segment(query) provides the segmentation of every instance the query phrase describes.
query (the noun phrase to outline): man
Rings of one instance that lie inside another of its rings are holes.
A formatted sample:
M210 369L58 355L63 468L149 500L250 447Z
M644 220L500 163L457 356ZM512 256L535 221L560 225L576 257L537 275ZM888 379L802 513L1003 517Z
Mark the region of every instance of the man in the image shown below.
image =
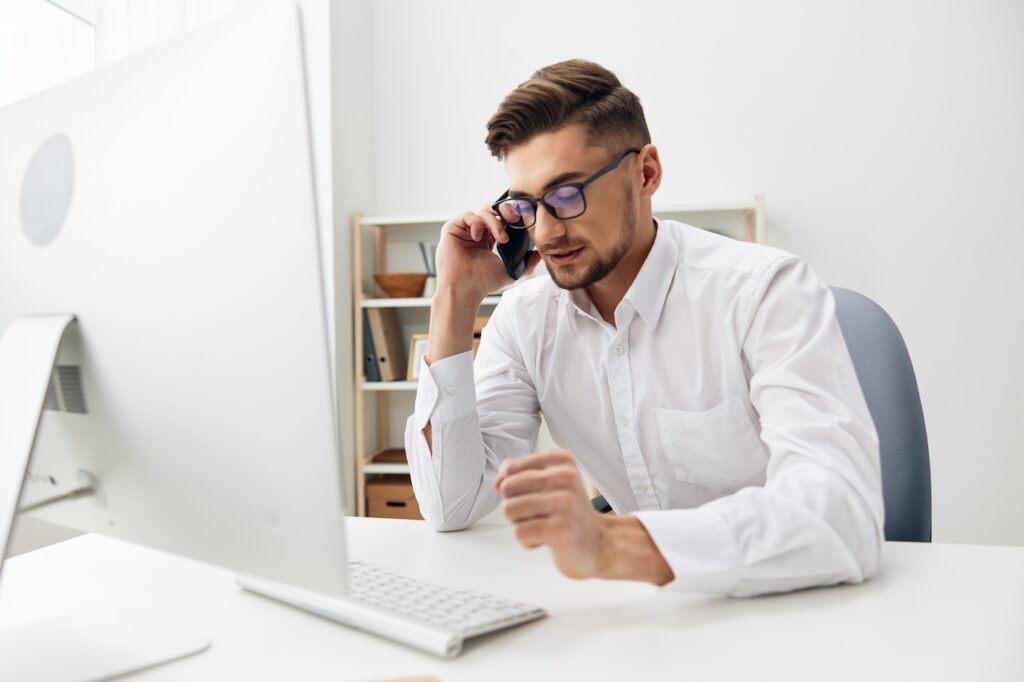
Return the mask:
M837 322L831 293L802 260L775 248L736 241L652 215L651 202L663 172L638 99L612 73L596 64L574 59L543 68L509 94L488 124L488 149L505 164L510 188L503 202L456 217L444 225L437 254L437 290L432 303L428 347L406 443L414 488L425 518L441 531L465 528L501 504L522 546L548 546L557 568L568 577L640 580L677 589L742 596L867 579L877 568L884 532L877 436ZM533 277L504 293L485 330L474 366L471 355L473 320L484 296L512 281L492 247L514 229L527 229L537 248L526 263L528 273L543 259L549 276ZM617 514L598 514L592 506L576 466L600 489ZM542 413L561 449L532 454Z

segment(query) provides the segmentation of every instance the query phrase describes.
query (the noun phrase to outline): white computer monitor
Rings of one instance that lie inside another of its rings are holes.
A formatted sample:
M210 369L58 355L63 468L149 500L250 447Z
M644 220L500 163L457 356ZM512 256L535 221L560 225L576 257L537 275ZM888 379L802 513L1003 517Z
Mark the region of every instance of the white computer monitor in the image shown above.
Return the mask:
M39 518L84 531L96 531L327 594L342 595L346 582L342 466L337 442L299 16L291 3L270 2L0 110L0 333L27 316L70 314L77 320L64 335L34 449L18 505Z

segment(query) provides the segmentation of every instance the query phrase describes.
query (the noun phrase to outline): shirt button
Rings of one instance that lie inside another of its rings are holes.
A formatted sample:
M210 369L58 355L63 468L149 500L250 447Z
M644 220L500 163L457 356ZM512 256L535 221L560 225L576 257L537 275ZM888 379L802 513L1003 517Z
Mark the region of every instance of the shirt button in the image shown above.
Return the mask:
M623 347L621 345L617 345L616 347L615 345L614 351L616 355L622 355L624 351Z
M628 417L621 417L619 421L621 427L625 428L629 426L630 425L630 421Z
M454 395L455 393L455 388L452 386L447 386L443 389L447 395Z

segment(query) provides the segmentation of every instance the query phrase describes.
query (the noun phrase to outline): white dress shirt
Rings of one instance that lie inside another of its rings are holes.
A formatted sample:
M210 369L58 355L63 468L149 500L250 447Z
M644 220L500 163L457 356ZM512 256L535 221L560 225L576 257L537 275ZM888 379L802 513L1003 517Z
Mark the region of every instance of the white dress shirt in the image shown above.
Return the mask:
M777 249L731 239L678 222L660 220L652 249L616 311L614 326L604 321L583 290L563 291L546 275L528 279L505 293L484 330L475 363L469 351L422 366L414 414L408 420L405 439L414 489L424 517L440 531L469 527L501 502L492 485L502 460L534 451L542 413L555 442L573 452L582 471L600 490L617 513L633 513L643 524L676 576L668 588L744 596L867 579L878 567L883 536L883 509L877 436L839 327L831 292L802 259ZM433 428L433 455L422 431L428 420Z

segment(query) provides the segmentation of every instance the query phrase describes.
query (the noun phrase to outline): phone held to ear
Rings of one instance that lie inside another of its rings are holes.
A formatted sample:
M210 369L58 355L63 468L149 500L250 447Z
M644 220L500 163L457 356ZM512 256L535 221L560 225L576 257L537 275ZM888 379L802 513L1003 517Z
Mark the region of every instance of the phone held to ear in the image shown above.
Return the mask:
M526 267L528 258L534 246L532 240L525 229L505 229L509 239L506 243L497 243L496 248L499 256L503 262L510 277L514 280L518 280L522 275Z
M534 248L534 244L528 233L528 229L520 229L510 228L497 209L498 204L509 196L508 190L500 196L492 207L493 213L505 226L509 240L504 244L500 242L496 244L497 252L503 263L510 277L514 280L518 280L525 271L529 254Z

